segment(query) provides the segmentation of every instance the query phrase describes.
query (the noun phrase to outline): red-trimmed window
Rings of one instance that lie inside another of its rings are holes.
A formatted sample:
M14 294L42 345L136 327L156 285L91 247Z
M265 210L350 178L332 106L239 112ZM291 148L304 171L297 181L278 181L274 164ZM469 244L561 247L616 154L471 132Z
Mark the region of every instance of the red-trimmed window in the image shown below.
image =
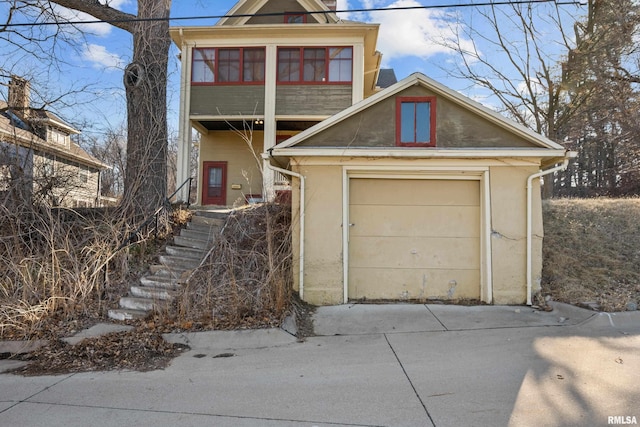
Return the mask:
M284 15L284 23L287 24L295 24L306 23L307 21L307 15L302 13L286 12Z
M264 83L265 79L265 48L197 48L193 50L192 73L192 84L257 84Z
M398 97L396 100L396 146L409 146L432 147L436 147L436 101L435 97Z
M352 82L353 52L352 47L332 47L310 48L278 48L278 83L348 83Z
M266 54L264 48L255 48L249 49L245 48L243 51L243 82L250 82L263 83L265 80L265 62Z

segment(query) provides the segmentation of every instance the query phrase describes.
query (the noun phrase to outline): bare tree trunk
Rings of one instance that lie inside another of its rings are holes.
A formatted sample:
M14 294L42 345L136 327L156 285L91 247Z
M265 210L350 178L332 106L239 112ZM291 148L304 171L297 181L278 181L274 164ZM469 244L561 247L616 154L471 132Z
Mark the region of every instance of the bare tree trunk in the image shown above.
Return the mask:
M122 207L132 214L148 214L161 204L166 196L167 182L167 142L168 138L166 108L166 98L168 55L170 44L168 20L138 22L133 27L133 61L125 70L124 82L126 88L128 117L127 162L125 177L125 192L123 198ZM169 18L170 0L138 0L138 17L143 19L148 18Z

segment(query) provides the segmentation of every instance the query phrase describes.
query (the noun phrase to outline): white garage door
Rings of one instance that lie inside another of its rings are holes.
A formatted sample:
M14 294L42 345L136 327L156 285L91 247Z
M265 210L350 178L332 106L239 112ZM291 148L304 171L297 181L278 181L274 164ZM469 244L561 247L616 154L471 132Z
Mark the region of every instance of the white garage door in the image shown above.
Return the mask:
M480 181L462 180L351 178L349 182L349 216L350 220L349 247L348 299L421 299L425 298L456 299L462 298L480 299Z

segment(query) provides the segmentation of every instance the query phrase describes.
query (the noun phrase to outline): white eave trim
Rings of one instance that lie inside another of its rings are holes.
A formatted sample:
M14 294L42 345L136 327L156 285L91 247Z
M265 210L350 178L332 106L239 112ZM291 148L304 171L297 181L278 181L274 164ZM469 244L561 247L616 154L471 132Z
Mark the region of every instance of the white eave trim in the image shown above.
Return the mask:
M100 169L112 169L113 167L97 159L93 160L72 153L69 149L54 145L45 141L38 137L32 135L16 134L0 128L0 143L13 145L17 145L26 149L59 156L69 160L75 161L84 166L91 166Z
M252 4L246 0L237 2L225 15L225 16L219 19L215 26L222 26L230 19L234 18L239 19L238 25L245 25L252 16L247 16L256 14L269 0L263 0L257 1ZM322 1L308 0L298 0L298 3L308 12L311 17L319 23L323 23L321 18L314 15L330 16L333 24L339 21L336 12L330 10ZM233 16L248 3L250 5L245 12L238 14L242 16Z
M58 128L56 129L60 130L65 131L71 134L80 134L81 132L76 129L72 127L68 124L50 117L44 118L33 118L26 121L30 122L43 123L50 127Z
M295 148L275 148L272 152L272 156L285 157L347 157L392 158L488 158L503 157L508 158L531 157L550 157L565 158L566 149L533 148L517 149L426 149L422 148L416 149L407 148L393 149L377 149L363 148L359 149L329 148L309 148L297 147Z

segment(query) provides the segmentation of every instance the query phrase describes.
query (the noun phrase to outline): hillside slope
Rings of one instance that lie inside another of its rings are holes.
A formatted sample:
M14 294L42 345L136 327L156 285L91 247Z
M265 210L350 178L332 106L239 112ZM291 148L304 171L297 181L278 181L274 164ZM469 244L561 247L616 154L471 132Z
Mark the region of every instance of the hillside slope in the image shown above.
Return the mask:
M621 311L626 309L629 303L637 304L640 300L640 198L620 199L564 199L543 201L544 230L542 291L544 295L551 295L554 300L575 304L595 301L603 311Z

